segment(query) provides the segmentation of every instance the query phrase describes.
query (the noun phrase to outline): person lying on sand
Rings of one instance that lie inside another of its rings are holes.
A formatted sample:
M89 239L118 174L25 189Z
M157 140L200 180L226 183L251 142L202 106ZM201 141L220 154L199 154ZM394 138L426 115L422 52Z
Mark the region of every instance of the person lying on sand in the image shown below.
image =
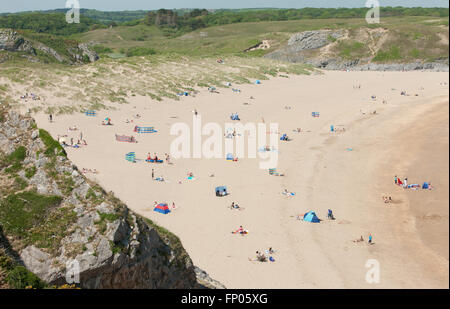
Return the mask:
M69 127L69 131L77 131L78 129L76 125L73 125L75 126Z
M246 234L248 234L248 231L246 230L241 226L238 228L239 229L233 232L230 233L235 234L239 234L243 236Z
M364 240L362 234L359 239L352 240L354 241L352 242L358 243L359 242L363 242Z
M284 195L290 196L294 196L295 194L296 193L290 192L286 189L281 193Z

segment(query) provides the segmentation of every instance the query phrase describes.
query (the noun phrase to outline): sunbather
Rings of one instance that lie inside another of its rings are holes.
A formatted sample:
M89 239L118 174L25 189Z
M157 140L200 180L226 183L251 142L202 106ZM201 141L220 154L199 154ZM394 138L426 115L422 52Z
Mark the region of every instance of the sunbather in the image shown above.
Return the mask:
M363 242L364 240L362 234L359 239L352 240L354 241L352 242L358 243L359 242Z

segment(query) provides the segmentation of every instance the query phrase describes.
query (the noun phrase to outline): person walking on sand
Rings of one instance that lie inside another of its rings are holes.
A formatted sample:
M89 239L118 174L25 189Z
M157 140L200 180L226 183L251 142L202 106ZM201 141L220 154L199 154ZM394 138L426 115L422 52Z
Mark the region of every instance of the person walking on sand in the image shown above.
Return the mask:
M152 169L152 174L151 172L152 180L154 180L154 169Z
M372 237L371 233L369 233L369 237L368 242L370 244L372 244Z
M409 179L405 178L403 182L403 188L407 188L408 184L407 186L407 180Z
M49 122L52 123L53 122L53 118L52 114L49 114Z
M398 184L398 178L396 174L394 177L394 183L397 184Z

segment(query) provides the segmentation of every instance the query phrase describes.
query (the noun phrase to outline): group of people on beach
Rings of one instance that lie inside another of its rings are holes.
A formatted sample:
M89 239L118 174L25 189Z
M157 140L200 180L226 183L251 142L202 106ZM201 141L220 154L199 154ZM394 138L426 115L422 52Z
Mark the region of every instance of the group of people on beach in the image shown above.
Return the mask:
M98 174L98 171L95 169L89 169L83 168L82 171L83 174L91 173L95 174Z
M80 136L76 143L75 144L74 139L72 136L70 139L70 143L65 139L68 138L68 135L58 135L57 138L58 142L63 146L70 146L76 148L78 148L82 146L86 146L88 145L85 139L83 139L83 134L81 131Z
M408 178L405 177L403 181L395 175L394 178L394 183L399 186L403 187L405 189L411 189L416 190L421 188L424 189L432 190L433 188L431 184L431 182L424 182L422 186L419 184L408 184Z
M36 101L36 100L40 100L40 96L36 95L37 94L29 93L31 94L26 93L26 94L20 97L20 99L25 100L26 103L28 99L30 99Z
M352 241L355 243L365 242L364 241L364 239L362 235L361 235L359 239L356 239ZM373 238L371 233L369 233L368 240L368 244L374 244L373 242Z
M272 248L271 246L269 249L265 251L265 253L258 251L256 251L256 261L261 262L266 262L268 261L275 262L275 260L272 256L275 252ZM253 259L249 259L250 261Z

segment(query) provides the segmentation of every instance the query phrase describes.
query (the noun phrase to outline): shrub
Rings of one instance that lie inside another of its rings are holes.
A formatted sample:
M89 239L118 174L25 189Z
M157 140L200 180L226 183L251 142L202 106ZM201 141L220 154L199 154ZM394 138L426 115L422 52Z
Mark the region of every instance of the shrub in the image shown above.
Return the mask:
M6 280L10 286L16 289L23 289L31 287L40 289L46 287L46 284L41 279L31 272L26 269L25 267L21 266L15 266L8 274Z
M45 154L45 155L50 156L54 156L55 154L56 153L61 156L67 157L67 155L64 149L58 142L54 140L48 132L43 129L39 129L39 136L42 141L46 147Z
M126 51L126 55L127 57L142 56L157 54L155 50L151 48L139 47L133 47L131 48L130 48Z

